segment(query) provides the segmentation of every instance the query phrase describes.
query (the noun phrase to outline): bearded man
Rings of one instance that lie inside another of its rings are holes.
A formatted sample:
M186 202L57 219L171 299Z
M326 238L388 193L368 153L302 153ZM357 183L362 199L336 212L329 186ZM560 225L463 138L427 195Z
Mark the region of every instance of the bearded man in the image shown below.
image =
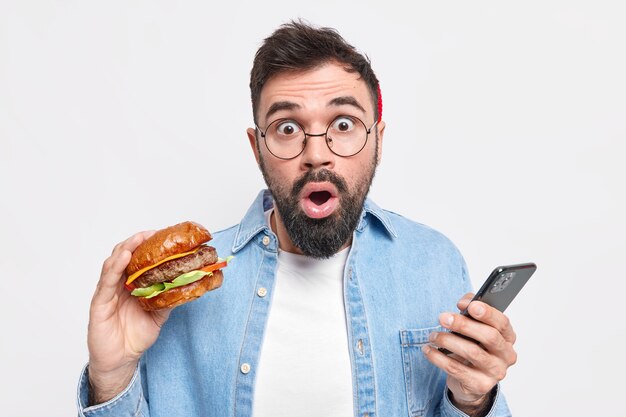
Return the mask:
M221 256L235 255L238 259L224 271L224 287L171 311L145 312L123 289L124 270L132 252L150 233L142 232L119 244L105 264L91 307L88 341L90 358L80 381L78 404L80 416L382 416L501 416L510 415L498 384L515 360L513 329L504 314L478 301L468 307L473 320L457 313L469 305L470 282L463 259L452 243L438 232L379 207L367 197L381 155L385 130L379 84L368 60L333 30L293 21L277 29L262 45L255 56L250 84L255 125L246 132L266 185L238 225L215 234L212 244ZM472 338L480 344L450 333L448 329ZM442 354L434 345L453 351L453 355Z

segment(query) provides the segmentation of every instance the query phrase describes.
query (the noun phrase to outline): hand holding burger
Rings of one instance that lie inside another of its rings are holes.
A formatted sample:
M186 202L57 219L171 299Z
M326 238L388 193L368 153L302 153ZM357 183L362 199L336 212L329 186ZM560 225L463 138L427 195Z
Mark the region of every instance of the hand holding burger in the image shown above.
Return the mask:
M155 232L141 232L116 245L110 257L105 260L97 287L91 302L89 326L88 330L90 403L95 404L105 402L121 392L129 383L135 371L140 357L156 340L173 307L193 300L210 290L217 288L221 285L223 276L219 268L226 266L226 262L218 260L214 248L204 245L211 237L209 232L200 225L190 222L186 222Z
M126 286L137 299L146 311L175 307L195 299L207 292L222 286L223 275L220 269L226 266L227 262L219 259L214 248L204 244L212 238L207 229L196 223L185 222L158 231L136 248L126 269Z

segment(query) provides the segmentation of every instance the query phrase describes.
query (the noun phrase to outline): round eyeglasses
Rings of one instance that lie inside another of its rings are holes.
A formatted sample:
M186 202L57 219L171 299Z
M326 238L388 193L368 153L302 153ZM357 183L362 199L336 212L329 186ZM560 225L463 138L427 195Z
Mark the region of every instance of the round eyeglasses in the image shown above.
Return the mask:
M304 150L307 142L307 138L324 136L328 148L336 155L343 157L348 157L356 155L365 147L369 135L377 122L369 128L358 118L354 116L342 115L331 121L324 133L314 134L306 133L301 125L295 120L286 118L278 119L269 124L265 131L255 125L264 139L267 148L271 154L280 159L288 160L298 157Z

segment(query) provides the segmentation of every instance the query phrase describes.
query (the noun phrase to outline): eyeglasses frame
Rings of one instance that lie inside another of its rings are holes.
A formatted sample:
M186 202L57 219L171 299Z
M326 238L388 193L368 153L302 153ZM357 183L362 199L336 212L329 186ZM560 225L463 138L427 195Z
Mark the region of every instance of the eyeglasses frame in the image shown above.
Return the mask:
M346 158L354 156L361 152L365 147L372 129L378 124L378 120L375 121L369 129L360 118L350 115L338 115L330 121L327 127L326 132L317 134L306 133L303 127L298 121L291 118L280 118L275 120L268 124L265 133L255 122L255 126L264 140L265 145L268 151L275 157L282 160L291 160L296 158L302 154L306 147L308 137L325 137L325 142L330 151L337 156ZM329 143L328 131L334 122L341 117L346 117L357 120L366 128L366 139L360 149L354 153L349 155L341 155L333 150ZM301 151L293 157L281 157L277 155L268 147L266 133L271 125L281 121L292 121L300 127L304 135L303 145Z

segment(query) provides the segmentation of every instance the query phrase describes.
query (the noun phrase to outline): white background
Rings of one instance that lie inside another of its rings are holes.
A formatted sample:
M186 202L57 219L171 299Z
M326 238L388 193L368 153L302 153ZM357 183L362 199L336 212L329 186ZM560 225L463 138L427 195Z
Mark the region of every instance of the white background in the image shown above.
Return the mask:
M621 1L459 1L455 2L321 1L295 6L293 1L231 1L213 7L210 2L140 1L127 2L45 1L0 1L0 271L3 295L0 304L0 408L3 416L75 415L75 388L80 369L87 360L86 331L89 303L102 263L114 244L135 232L193 219L215 230L237 223L263 184L247 142L244 129L252 124L248 84L253 55L263 39L288 18L303 17L314 23L338 28L347 40L369 55L381 81L387 127L382 161L370 196L383 206L443 231L457 244L465 256L476 287L496 265L536 261L540 269L508 311L518 333L519 360L503 384L515 416L614 416L623 415L626 327L623 316L626 285L626 186L626 12Z

